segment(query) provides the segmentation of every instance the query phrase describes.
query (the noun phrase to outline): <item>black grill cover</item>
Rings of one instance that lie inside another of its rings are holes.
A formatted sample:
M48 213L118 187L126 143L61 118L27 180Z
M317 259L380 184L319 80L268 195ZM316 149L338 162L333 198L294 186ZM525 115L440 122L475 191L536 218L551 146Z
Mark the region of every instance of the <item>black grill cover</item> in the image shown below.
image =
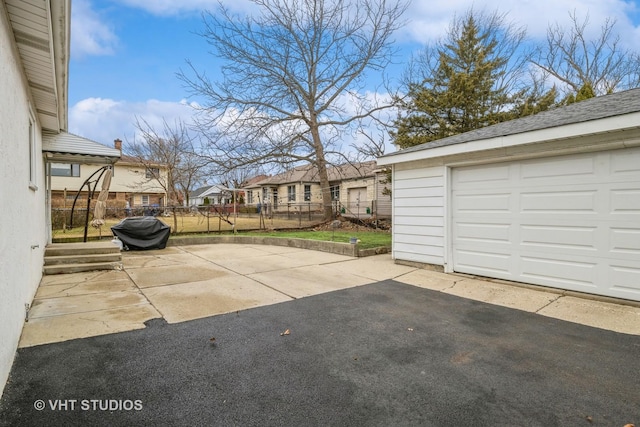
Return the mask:
M155 217L146 217L132 217L123 219L121 222L111 227L113 234L119 238L128 249L133 250L164 249L169 238L170 232L170 227Z

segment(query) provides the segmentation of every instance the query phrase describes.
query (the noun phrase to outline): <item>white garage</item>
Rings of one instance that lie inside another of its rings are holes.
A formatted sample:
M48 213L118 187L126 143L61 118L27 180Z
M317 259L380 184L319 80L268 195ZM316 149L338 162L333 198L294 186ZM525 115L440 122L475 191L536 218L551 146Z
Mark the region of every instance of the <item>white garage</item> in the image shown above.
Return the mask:
M448 272L460 272L632 300L640 301L640 89L595 98L566 107L414 147L381 157L377 164L393 166L393 256L397 261L436 265Z

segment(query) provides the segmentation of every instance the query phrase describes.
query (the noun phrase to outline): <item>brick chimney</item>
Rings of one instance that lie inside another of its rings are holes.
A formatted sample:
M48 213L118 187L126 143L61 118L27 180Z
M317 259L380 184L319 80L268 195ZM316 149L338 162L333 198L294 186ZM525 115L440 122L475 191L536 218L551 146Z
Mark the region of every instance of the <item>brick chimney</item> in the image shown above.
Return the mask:
M118 149L121 153L122 151L122 141L119 139L115 139L114 141L114 145L116 149Z

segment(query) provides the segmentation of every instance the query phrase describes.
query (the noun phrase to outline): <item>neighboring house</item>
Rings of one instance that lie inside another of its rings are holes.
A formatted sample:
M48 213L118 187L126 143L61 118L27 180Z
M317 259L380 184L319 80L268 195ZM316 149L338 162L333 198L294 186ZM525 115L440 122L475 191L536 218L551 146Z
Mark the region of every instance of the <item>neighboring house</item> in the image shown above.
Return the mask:
M68 69L70 34L70 1L32 0L0 0L0 203L2 207L2 224L0 231L0 338L0 391L4 388L13 360L27 313L26 308L32 301L42 276L45 245L51 242L49 168L52 163L73 162L81 158L88 162L107 164L115 162L121 156L118 151L79 138L74 145L57 140L57 136L66 134L68 122Z
M231 193L220 186L214 185L210 185L199 188L191 192L189 198L189 206L199 206L207 204L218 205L224 204L230 201Z
M344 215L363 216L376 213L378 217L388 217L390 213L390 196L383 194L385 173L378 168L375 161L349 164L328 168L331 196L337 207L344 210ZM266 205L272 208L275 212L288 210L291 206L302 206L309 205L312 209L321 210L322 204L322 195L317 168L311 165L305 165L253 183L245 187L245 204L250 205Z
M393 256L396 261L433 264L448 272L458 272L640 301L640 88L586 100L579 103L413 147L378 158L378 165L392 165L393 229Z
M167 194L161 183L167 183L167 167L161 164L151 164L146 166L133 157L121 155L119 159L113 166L107 207L122 209L126 207L127 201L130 208L153 206L165 207L167 203ZM95 181L99 175L92 176L101 166L85 162L77 158L75 163L69 162L52 163L51 172L52 206L59 208L71 208L77 193L81 190L76 207L86 208L87 198L87 188L84 184L87 179L91 177L91 190L95 188ZM77 139L84 140L84 138L68 134L57 136L71 143ZM114 140L114 148L121 153L122 147L121 140ZM96 198L100 190L101 181L97 183ZM159 175L161 182L156 179Z

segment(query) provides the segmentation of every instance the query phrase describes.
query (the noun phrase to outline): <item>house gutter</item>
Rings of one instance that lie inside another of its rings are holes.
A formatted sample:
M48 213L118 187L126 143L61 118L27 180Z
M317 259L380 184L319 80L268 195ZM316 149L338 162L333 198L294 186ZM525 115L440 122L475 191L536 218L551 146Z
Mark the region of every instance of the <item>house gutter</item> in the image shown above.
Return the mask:
M495 149L506 148L542 142L548 142L600 134L604 135L615 132L630 131L640 129L640 111L635 113L620 115L592 121L575 123L566 125L515 134L501 136L487 139L465 142L418 150L406 151L402 150L379 157L377 163L382 166L454 155ZM626 146L635 146L634 142L629 142Z

